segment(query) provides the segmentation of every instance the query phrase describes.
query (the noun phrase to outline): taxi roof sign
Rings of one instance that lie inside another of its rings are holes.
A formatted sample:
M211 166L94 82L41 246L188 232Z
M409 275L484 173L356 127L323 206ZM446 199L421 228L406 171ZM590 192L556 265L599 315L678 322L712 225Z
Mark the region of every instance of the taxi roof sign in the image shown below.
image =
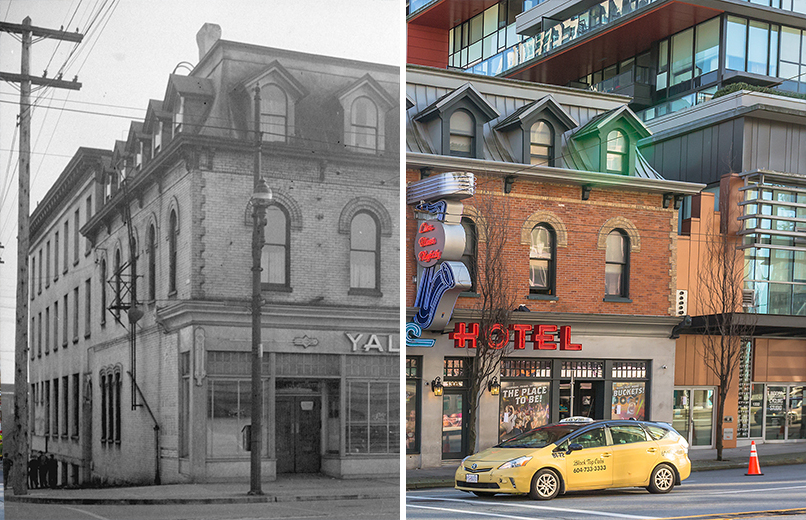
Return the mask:
M594 422L595 420L589 417L579 416L573 416L571 417L565 418L559 421L561 424L576 423L585 423L585 424Z

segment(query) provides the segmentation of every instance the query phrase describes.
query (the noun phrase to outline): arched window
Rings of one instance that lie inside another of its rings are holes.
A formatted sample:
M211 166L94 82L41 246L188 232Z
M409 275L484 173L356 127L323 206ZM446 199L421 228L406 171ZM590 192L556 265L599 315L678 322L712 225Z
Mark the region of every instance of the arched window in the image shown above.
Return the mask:
M556 240L554 228L546 224L539 224L532 229L530 247L530 294L536 294L555 295L555 248Z
M617 173L626 174L628 165L628 146L627 139L621 131L617 130L613 130L607 134L606 153L606 169L608 173Z
M262 284L268 284L267 289L286 287L290 287L290 262L289 231L289 219L285 209L277 205L273 205L268 208L266 217L265 238L262 253Z
M532 125L530 132L530 155L531 159L530 164L535 165L541 165L554 166L554 133L550 124L543 120L539 120Z
M151 224L148 229L147 237L148 257L148 289L147 296L149 301L156 300L156 231L155 226Z
M168 241L169 267L169 275L168 286L169 294L176 292L177 288L177 240L178 224L176 211L172 210L169 218Z
M461 224L465 232L465 247L461 261L467 268L470 275L471 283L471 288L467 290L470 292L476 292L477 260L477 236L475 223L470 218L464 217L461 220Z
M457 110L450 116L450 155L466 157L474 157L475 141L475 122L473 116L468 112L464 110Z
M286 142L288 133L287 123L288 119L288 100L284 91L274 84L270 84L261 88L261 125L262 141Z
M606 245L605 296L628 297L629 275L629 239L626 233L621 230L613 230L608 235Z
M107 266L106 259L102 257L100 264L100 314L100 321L103 326L106 322L107 298Z
M350 236L350 283L351 291L356 289L362 290L379 291L380 241L379 226L375 217L367 212L358 212L351 221Z
M357 150L366 153L376 153L378 146L378 112L375 103L367 97L361 96L354 101L351 108L351 132L353 133L352 140Z
M115 418L114 427L114 439L117 444L121 441L121 418L122 414L121 397L122 383L120 371L116 371L114 378L114 391L115 399L114 406L115 410L114 414Z
M113 304L116 315L120 315L122 288L121 265L121 254L120 249L116 249L114 259L114 285L115 291Z
M108 391L106 375L102 373L100 376L101 404L101 441L106 443L107 437L107 411Z

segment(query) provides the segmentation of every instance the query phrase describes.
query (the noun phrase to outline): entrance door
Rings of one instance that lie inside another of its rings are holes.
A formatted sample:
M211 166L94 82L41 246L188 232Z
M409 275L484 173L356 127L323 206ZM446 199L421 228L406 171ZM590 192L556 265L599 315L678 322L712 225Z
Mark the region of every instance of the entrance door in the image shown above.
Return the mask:
M714 389L710 388L705 389L689 388L674 390L674 397L673 426L681 435L685 437L692 447L697 446L711 447L713 443L713 429Z
M787 440L802 439L806 439L806 424L803 420L802 414L803 410L803 406L804 386L789 386L789 395L787 403Z
M575 381L573 382L564 381L560 385L559 420L573 416L580 416L589 417L595 419L604 419L604 414L603 387L604 383L600 381L590 382Z
M465 420L466 416L466 392L446 391L443 395L443 415L442 438L442 459L458 459L467 456L467 442L466 435L467 425Z
M276 445L277 473L315 473L320 471L321 419L321 396L288 396L278 395L276 401Z

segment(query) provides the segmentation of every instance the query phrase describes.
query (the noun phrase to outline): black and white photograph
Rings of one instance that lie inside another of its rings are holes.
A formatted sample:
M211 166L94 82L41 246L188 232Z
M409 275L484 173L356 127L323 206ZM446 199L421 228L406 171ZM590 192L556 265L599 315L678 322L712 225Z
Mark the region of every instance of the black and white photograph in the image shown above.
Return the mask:
M239 518L400 518L401 333L400 329L400 42L404 11L398 1L254 1L4 0L0 5L0 81L0 190L2 406L5 429L3 513L10 519Z

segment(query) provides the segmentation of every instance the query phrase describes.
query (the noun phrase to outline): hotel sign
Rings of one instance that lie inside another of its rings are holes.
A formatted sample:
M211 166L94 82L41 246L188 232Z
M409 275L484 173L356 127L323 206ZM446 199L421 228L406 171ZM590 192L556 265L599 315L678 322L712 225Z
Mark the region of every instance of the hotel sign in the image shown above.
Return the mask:
M509 326L509 333L505 333L506 329L500 324L496 324L491 327L490 335L498 331L494 336L500 338L498 342L487 341L491 349L501 349L512 341L514 350L524 350L529 345L534 350L555 350L582 351L582 344L571 344L571 327L545 324L530 325L526 324L514 324ZM454 341L454 348L476 348L479 335L479 323L456 323L453 332L449 333L449 338Z

